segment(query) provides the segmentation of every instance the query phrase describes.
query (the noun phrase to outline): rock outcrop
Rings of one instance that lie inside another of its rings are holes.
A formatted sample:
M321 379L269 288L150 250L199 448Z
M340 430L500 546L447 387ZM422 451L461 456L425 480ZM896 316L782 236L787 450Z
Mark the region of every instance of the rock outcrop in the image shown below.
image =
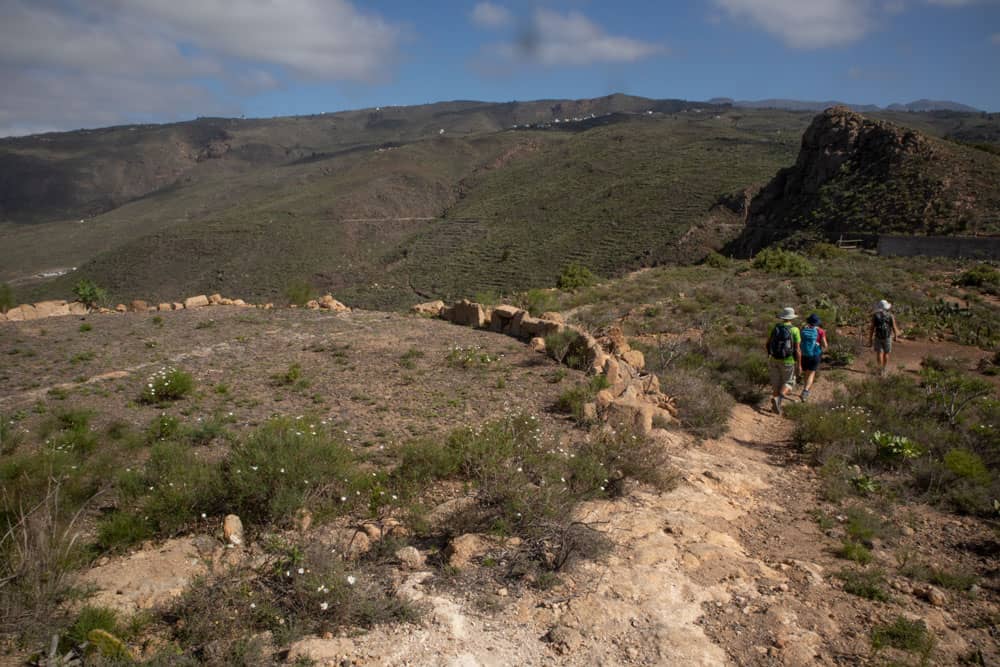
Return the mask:
M843 234L858 235L888 233L942 234L975 231L979 222L995 218L1000 209L1000 202L991 189L977 186L985 174L970 163L978 160L987 173L1000 174L1000 157L932 139L910 129L867 118L839 105L818 114L804 134L796 164L778 172L774 179L756 194L745 211L747 228L729 249L746 256L773 242L791 238L790 242L837 238Z

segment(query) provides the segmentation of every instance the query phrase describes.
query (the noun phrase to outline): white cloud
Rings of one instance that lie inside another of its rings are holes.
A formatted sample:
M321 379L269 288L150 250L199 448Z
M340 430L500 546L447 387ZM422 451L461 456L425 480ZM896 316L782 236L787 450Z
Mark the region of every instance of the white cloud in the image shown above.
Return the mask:
M601 27L582 14L574 11L564 14L546 9L537 9L515 40L491 45L486 48L486 52L503 63L528 62L549 66L581 66L599 63L631 63L669 51L662 45L623 36L610 35Z
M242 0L238 3L215 0L63 0L57 3L28 0L5 0L0 11L0 128L0 133L20 133L22 128L74 128L147 119L164 120L238 110L217 91L245 94L276 88L287 78L321 81L372 82L387 79L394 65L401 29L378 16L358 11L348 0Z
M489 2L480 2L475 5L469 17L475 25L488 28L500 28L508 26L513 23L513 17L510 11L505 7Z
M815 49L843 45L858 40L874 27L875 20L872 14L872 4L866 0L712 0L734 20L744 20L778 37L790 47L800 49Z

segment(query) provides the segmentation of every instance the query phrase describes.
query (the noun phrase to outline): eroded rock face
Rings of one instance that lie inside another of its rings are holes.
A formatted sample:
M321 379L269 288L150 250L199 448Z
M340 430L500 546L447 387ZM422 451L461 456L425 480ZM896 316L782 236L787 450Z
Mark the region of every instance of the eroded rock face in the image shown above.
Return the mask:
M839 105L817 115L803 135L800 151L795 164L778 172L774 178L755 195L745 211L747 228L731 249L741 254L752 253L770 243L807 230L830 237L852 231L856 233L895 231L923 232L932 231L937 202L946 206L954 204L959 192L950 192L937 167L940 150L926 137L915 131L865 117Z

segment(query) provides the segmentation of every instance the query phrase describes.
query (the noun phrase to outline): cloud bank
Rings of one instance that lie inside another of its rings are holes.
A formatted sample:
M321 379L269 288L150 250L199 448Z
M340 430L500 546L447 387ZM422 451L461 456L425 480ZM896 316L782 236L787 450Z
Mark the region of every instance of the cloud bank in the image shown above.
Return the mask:
M56 128L64 129L124 122L133 119L175 117L235 111L227 95L277 88L282 77L312 81L374 82L388 78L396 58L401 29L374 14L359 11L348 0L242 0L236 3L217 0L89 0L6 0L0 22L0 136Z

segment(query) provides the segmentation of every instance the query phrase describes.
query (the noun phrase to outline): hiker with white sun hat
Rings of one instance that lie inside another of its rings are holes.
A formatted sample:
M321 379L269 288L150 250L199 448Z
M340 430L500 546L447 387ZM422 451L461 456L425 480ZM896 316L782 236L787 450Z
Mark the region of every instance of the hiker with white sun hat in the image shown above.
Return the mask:
M769 357L769 372L772 390L771 403L772 410L777 414L782 414L782 403L794 386L796 376L802 373L801 359L801 331L791 323L798 317L792 307L785 307L778 315L778 321L770 329L765 347Z
M868 333L868 345L872 347L876 354L879 377L885 377L893 342L898 340L900 333L895 318L891 312L892 304L883 298L876 305L870 323Z

